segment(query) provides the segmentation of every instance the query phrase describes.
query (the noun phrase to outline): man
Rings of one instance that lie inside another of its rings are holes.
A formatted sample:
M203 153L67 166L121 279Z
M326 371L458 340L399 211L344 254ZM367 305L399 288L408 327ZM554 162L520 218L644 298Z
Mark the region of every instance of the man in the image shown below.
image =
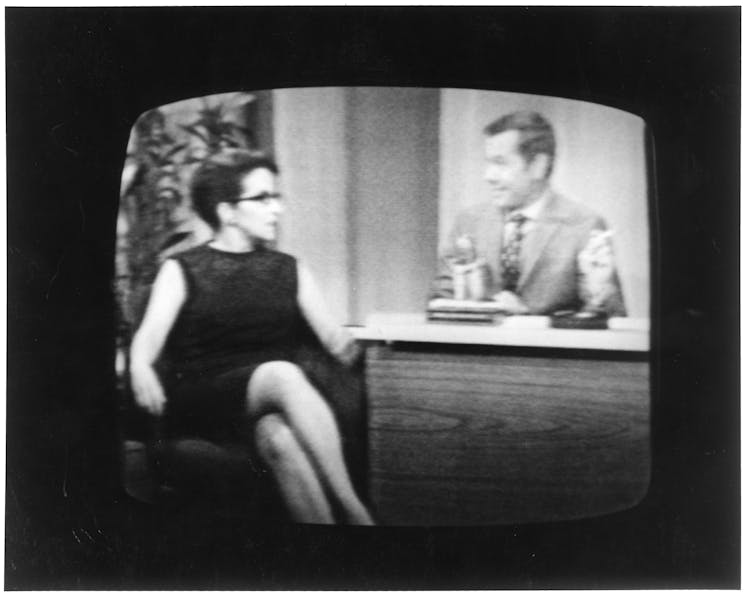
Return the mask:
M492 299L499 303L504 311L514 314L551 314L559 310L592 311L613 316L625 315L624 303L614 264L610 235L602 218L590 209L570 201L551 189L549 180L554 164L556 146L552 125L537 112L521 111L503 116L485 128L485 179L490 187L492 201L474 206L459 215L442 252L441 271L433 286L433 297L454 297L453 272L460 273L470 265L478 269L477 280L482 279L481 291L470 294L473 299Z

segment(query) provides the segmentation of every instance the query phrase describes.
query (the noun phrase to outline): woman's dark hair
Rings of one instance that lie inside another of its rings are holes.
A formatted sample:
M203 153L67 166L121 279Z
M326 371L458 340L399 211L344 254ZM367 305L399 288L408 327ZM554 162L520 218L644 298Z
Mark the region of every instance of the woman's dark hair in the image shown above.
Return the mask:
M235 203L241 195L241 181L244 176L257 169L265 169L277 175L279 171L277 166L273 159L264 152L239 149L224 149L206 159L198 168L193 175L190 188L193 207L197 214L215 230L220 226L216 207L222 202Z
M485 127L484 133L489 136L495 135L510 130L516 130L520 132L518 151L529 164L538 154L545 154L550 158L545 176L549 177L553 169L556 149L554 131L549 121L539 113L532 111L518 111L499 118Z

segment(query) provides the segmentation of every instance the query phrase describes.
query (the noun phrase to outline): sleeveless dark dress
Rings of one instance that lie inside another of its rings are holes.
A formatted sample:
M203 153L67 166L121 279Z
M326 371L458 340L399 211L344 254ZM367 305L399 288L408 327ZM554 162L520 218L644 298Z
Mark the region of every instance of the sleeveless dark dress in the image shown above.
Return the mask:
M227 252L203 245L171 257L181 265L187 288L187 298L167 340L163 376L167 397L164 420L165 431L169 436L195 435L218 442L237 440L243 430L247 386L254 369L264 362L276 360L293 361L297 344L296 333L300 317L297 300L298 279L295 259L290 255L266 249L240 253Z

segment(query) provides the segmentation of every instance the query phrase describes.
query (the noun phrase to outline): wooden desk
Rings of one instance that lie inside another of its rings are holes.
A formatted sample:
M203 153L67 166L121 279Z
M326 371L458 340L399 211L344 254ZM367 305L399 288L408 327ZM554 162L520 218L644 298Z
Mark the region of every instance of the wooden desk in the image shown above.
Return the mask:
M518 329L515 340L549 338L551 346L535 350L529 345L489 344L495 335L506 337L503 326L425 324L419 315L373 317L356 335L367 341L367 379L369 406L370 493L380 518L388 525L450 525L535 522L595 516L627 508L639 502L648 488L650 468L649 427L649 365L646 351L618 351L607 348L622 336L615 331L566 332L543 329ZM442 328L462 328L467 342L437 342ZM636 327L623 338L627 344L648 343L648 330ZM591 340L587 351L568 346L583 333ZM474 343L475 334L488 343ZM559 337L562 345L552 343Z

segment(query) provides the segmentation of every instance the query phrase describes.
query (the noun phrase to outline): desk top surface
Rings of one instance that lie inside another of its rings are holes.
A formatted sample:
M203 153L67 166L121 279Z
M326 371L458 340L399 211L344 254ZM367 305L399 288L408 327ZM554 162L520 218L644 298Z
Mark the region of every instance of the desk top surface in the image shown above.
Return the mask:
M533 316L513 316L502 319L499 323L489 324L442 322L428 322L425 313L376 313L368 316L364 326L349 327L357 339L392 342L410 342L563 348L648 352L650 345L649 319L627 318L610 318L607 330L556 329L551 327L549 317Z

